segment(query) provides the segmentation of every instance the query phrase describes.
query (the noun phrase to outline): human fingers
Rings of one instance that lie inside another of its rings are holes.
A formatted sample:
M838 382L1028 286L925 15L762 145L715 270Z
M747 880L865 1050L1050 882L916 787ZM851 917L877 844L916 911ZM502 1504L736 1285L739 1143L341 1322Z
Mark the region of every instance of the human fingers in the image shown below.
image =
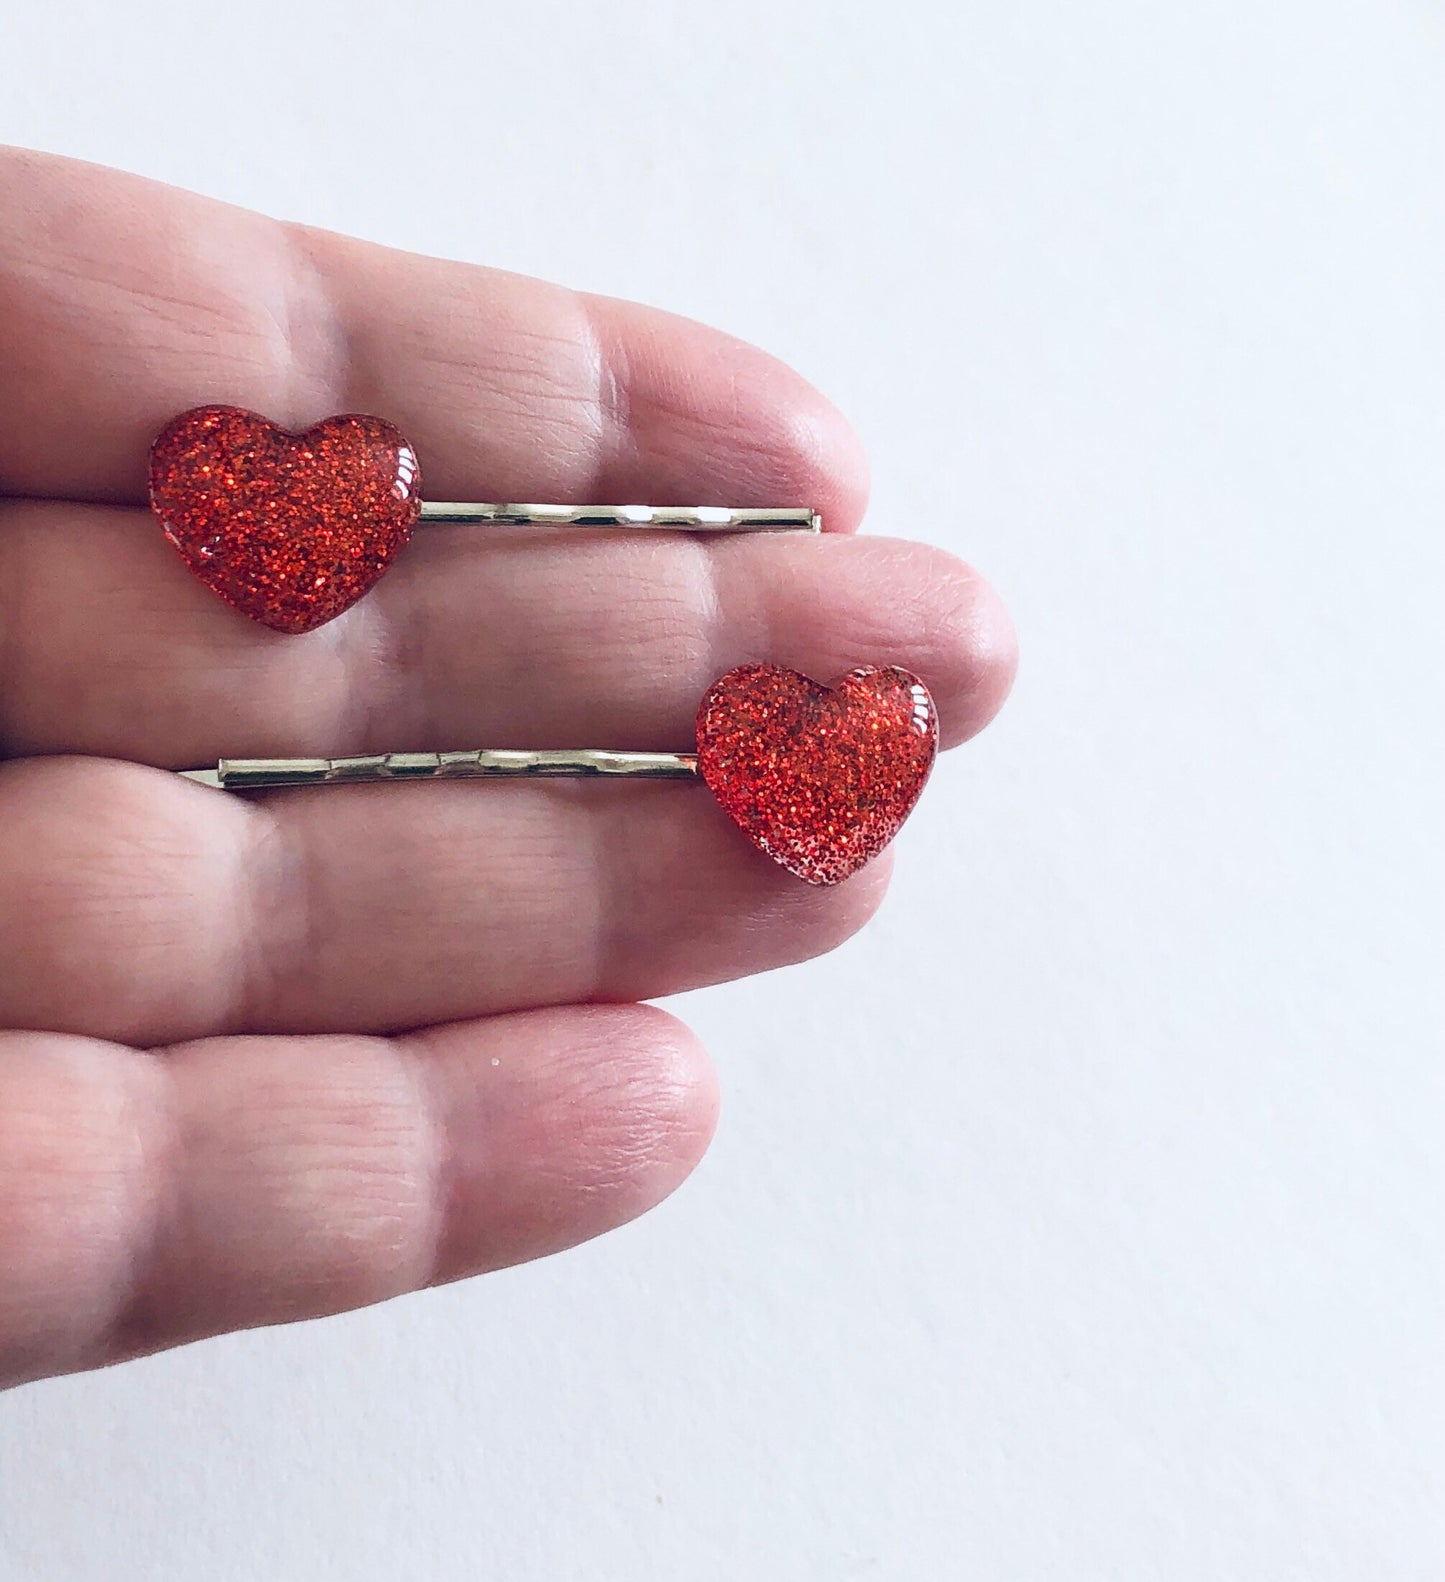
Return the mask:
M84 1039L18 1031L0 1038L0 1385L90 1367L228 1330L328 1314L556 1251L615 1227L649 1208L680 1184L708 1145L717 1098L707 1059L684 1026L652 1007L564 1008L441 1027L390 1040L350 1037L217 1039L149 1052Z
M424 258L273 220L153 182L80 162L9 148L0 155L0 331L6 347L6 378L0 385L0 493L144 503L148 442L180 410L213 401L253 408L290 427L341 411L372 412L398 425L417 449L431 498L811 505L834 531L856 526L866 494L866 471L857 442L838 413L799 376L759 350L683 318L494 270Z
M881 898L890 866L886 855L832 890L802 884L752 848L700 785L671 782L433 781L272 792L259 799L232 796L153 769L103 759L29 759L0 766L0 1024L85 1034L141 1045L238 1032L381 1032L552 1004L646 999L787 964L829 950L867 921Z
M340 621L302 637L280 635L244 620L201 587L140 512L48 502L0 505L0 751L11 756L70 753L117 757L169 767L195 767L224 756L327 756L373 751L595 745L649 749L686 748L697 702L715 677L739 663L770 658L826 680L860 662L899 663L923 677L935 695L946 745L975 734L999 706L1012 678L1015 648L1007 614L984 580L944 551L920 544L869 538L769 536L660 542L583 534L537 538L522 531L483 541L472 529L428 529L369 597Z

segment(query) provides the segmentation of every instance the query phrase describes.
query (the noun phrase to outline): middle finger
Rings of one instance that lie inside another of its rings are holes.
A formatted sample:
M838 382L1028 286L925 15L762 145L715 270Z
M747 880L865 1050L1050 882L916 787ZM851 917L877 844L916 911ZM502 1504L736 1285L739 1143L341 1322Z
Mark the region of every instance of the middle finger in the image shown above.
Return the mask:
M299 789L246 800L149 768L95 759L49 758L0 765L0 1024L150 1045L228 1032L389 1031L550 1004L644 999L797 961L836 945L871 915L887 881L886 857L831 891L800 884L751 847L700 786L675 783L446 782Z
M962 740L987 722L1011 679L1012 643L1007 618L985 583L947 553L918 544L830 535L719 537L428 526L421 530L387 577L353 610L315 633L290 637L259 627L222 604L186 570L145 511L49 502L10 502L0 507L0 750L8 756L66 753L122 758L170 768L200 767L220 757L312 756L475 747L687 748L696 704L714 677L740 662L771 659L826 679L860 662L902 664L921 675L936 695L946 742Z

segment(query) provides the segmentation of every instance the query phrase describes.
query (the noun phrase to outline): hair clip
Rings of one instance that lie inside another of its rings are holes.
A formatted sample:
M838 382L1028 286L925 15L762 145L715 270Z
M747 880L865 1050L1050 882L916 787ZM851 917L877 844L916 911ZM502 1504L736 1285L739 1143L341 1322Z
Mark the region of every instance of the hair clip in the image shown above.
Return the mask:
M211 405L188 410L169 422L151 445L148 498L168 538L200 580L237 611L286 634L309 632L341 614L373 586L407 542L416 523L576 526L734 533L822 530L819 516L809 509L445 503L423 502L417 454L398 429L380 418L357 414L334 416L296 434L244 409Z
M183 771L186 778L226 791L423 779L611 776L642 779L701 780L752 843L794 875L816 885L833 885L848 877L888 845L912 810L930 773L937 751L937 715L924 682L900 667L856 668L828 687L775 664L747 664L728 671L708 689L696 716L695 754L598 750L482 750L383 754L348 758L221 760L215 769Z

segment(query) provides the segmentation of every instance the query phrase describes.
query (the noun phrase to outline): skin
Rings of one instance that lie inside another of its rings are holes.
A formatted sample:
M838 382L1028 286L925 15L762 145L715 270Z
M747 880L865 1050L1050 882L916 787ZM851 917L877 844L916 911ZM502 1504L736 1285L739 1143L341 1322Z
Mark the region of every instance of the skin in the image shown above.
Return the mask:
M825 399L766 354L682 318L494 271L425 259L281 223L95 166L0 149L0 1030L0 1167L0 1385L87 1368L232 1329L327 1314L560 1250L642 1214L682 1182L710 1141L718 1098L707 1056L677 1019L638 1001L795 962L832 948L868 921L888 884L888 856L832 891L805 887L752 849L702 791L668 784L398 785L232 799L165 774L227 756L332 754L469 745L689 748L696 701L725 668L767 658L827 679L860 662L902 663L933 689L949 747L979 731L1003 702L1015 669L1012 629L996 597L974 571L925 544L853 536L866 500L866 472L856 439ZM274 634L230 612L189 574L144 509L148 441L175 412L211 400L251 407L292 428L350 409L397 422L423 457L428 497L814 504L830 529L825 539L557 536L425 527L375 590L344 618L304 638Z

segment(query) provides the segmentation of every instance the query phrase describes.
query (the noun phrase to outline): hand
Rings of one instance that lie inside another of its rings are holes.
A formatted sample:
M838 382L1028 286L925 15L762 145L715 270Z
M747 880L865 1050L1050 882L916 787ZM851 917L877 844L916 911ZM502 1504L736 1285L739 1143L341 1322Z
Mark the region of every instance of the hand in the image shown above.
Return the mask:
M0 1028L0 1120L0 1384L97 1365L221 1331L320 1315L555 1251L627 1221L674 1189L707 1146L716 1097L707 1058L675 1018L633 1002L782 965L831 948L868 919L888 882L887 856L834 891L805 887L752 850L705 793L669 784L424 784L230 798L162 772L237 755L313 755L485 745L687 748L695 705L714 676L745 659L772 658L825 679L861 661L905 664L933 688L948 745L977 732L1001 703L1013 673L1012 633L995 597L970 570L925 545L849 537L864 507L864 463L842 419L799 378L758 351L661 312L295 228L95 167L10 151L0 159ZM823 511L829 537L706 540L424 528L374 591L342 619L306 638L278 637L229 611L187 572L144 508L146 446L167 418L205 400L242 404L292 426L345 410L386 416L417 445L429 497L810 504Z

